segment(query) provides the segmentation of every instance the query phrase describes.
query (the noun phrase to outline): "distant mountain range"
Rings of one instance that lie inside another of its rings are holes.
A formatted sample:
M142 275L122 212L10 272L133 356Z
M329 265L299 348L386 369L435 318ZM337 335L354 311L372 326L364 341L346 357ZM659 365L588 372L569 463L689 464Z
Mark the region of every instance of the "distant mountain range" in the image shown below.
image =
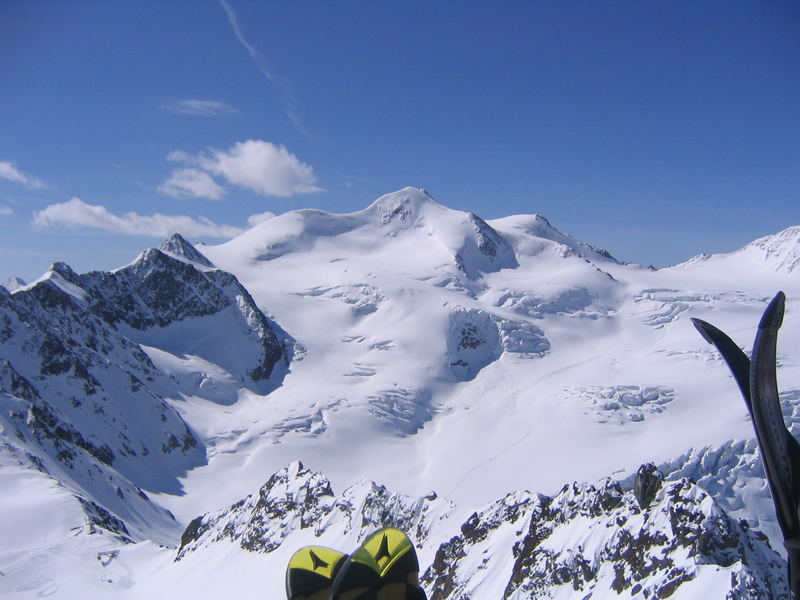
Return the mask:
M421 189L404 188L351 215L301 209L278 215L219 246L193 245L177 234L115 271L77 274L61 262L30 285L17 279L0 286L0 484L9 491L0 503L0 529L9 534L0 556L0 593L105 598L111 589L125 596L215 597L227 590L239 597L282 594L283 567L294 548L319 541L347 551L379 525L401 526L419 546L424 586L432 599L684 597L776 598L786 594L775 521L744 405L718 356L689 326L690 315L718 324L749 350L760 311L779 288L790 298L779 354L781 382L799 381L800 344L791 300L800 297L800 226L754 241L733 254L698 256L680 265L658 270L620 262L608 253L564 234L539 215L519 215L493 220L446 208ZM781 390L787 425L800 423L800 384Z

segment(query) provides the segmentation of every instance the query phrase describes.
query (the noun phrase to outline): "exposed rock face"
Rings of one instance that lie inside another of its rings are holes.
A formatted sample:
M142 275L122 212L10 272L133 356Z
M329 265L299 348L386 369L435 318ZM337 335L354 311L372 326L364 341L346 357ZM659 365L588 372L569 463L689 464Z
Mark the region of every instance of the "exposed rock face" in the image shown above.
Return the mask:
M4 324L0 338L0 389L7 415L23 438L31 437L50 450L63 464L70 466L77 453L85 452L101 463L114 467L127 476L139 470L143 462L162 467L161 460L151 456L151 452L189 454L199 444L179 415L152 388L167 381L140 347L87 308L87 293L61 276L72 274L65 265L57 265L47 279L12 295L0 292L0 321ZM128 396L129 402L120 401L121 396ZM197 457L188 463L197 464Z
M524 358L543 357L550 349L550 344L542 330L529 322L504 319L481 310L458 308L450 313L447 344L449 366L457 380L466 381L473 379L482 368L496 360L505 352Z
M504 557L491 538L512 539L510 549L515 559L502 598L553 598L560 588L572 588L578 598L612 589L618 593L642 594L645 598L667 598L683 584L703 575L703 571L713 565L732 570L730 598L769 598L786 597L782 559L745 526L728 518L707 493L685 479L666 485L648 509L641 509L633 494L623 492L616 482L608 481L600 487L584 484L567 485L555 498L515 495L473 515L462 528L462 533L440 547L434 562L422 578L430 587L432 599L462 600L473 596L482 583L498 573ZM486 556L475 570L475 556Z
M456 266L470 279L478 279L482 273L490 273L505 268L516 268L518 264L514 251L506 240L486 222L475 214L470 213L467 218L471 227L471 234L464 239L462 245L456 252L455 258Z
M119 535L123 539L151 537L165 542L177 526L173 516L150 501L141 489L179 492L178 476L205 462L205 450L178 413L156 390L170 388L171 381L157 368L137 344L87 309L86 293L53 270L47 278L12 295L0 289L0 429L5 430L4 447L37 470L52 474L78 497L90 523Z
M501 353L500 336L497 326L489 314L483 311L472 309L459 309L451 313L448 332L447 342L449 365L451 370L458 380L465 381L472 380L482 368L497 359Z
M271 477L256 496L250 496L225 510L197 517L186 529L176 561L203 550L221 540L234 540L243 550L272 553L300 530L312 529L315 536L356 544L378 527L393 526L406 530L423 556L434 556L421 579L431 600L463 600L486 597L511 599L569 597L587 598L618 594L646 598L667 598L678 592L691 594L721 570L727 571L730 583L727 599L756 599L789 598L785 582L785 564L760 533L728 517L709 495L686 478L655 486L660 480L653 465L644 465L639 472L640 487L651 500L643 503L640 492L624 491L618 482L609 479L600 485L568 484L554 497L517 491L473 513L457 528L440 525L457 512L434 494L417 499L392 493L372 482L362 482L337 496L326 478L294 463Z
M98 528L115 534L120 541L128 543L132 541L127 527L123 521L114 516L108 511L94 502L78 497L77 498L86 515L90 533L97 533Z

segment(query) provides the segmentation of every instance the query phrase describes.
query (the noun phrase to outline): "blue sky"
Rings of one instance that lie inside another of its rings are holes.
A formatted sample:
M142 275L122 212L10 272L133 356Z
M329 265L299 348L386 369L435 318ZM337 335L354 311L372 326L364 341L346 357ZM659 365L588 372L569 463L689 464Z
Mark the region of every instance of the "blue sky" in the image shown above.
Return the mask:
M379 196L408 185L426 188L440 203L490 219L517 213L542 213L558 228L628 261L664 266L703 252L728 252L756 238L800 223L800 4L793 2L396 2L336 1L251 2L246 0L94 1L3 0L0 17L0 281L14 274L31 281L59 259L80 270L121 266L177 228L194 241L220 242L265 214L310 207L333 212L359 211Z

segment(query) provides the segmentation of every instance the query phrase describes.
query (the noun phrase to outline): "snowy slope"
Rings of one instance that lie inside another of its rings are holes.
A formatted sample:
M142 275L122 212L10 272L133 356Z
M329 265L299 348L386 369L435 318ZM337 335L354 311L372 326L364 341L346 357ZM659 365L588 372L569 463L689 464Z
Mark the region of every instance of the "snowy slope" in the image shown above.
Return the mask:
M271 401L285 404L291 418L248 429L247 440L264 437L281 441L257 467L267 473L298 457L321 468L335 481L350 484L354 473L372 475L368 463L373 461L393 484L415 495L434 488L471 503L487 502L522 480L537 490L552 491L569 474L580 480L599 478L621 468L635 468L644 459L662 462L688 450L750 437L749 425L722 364L688 324L688 316L700 316L730 330L753 328L766 300L781 286L792 297L792 281L765 267L749 281L742 281L735 269L697 276L685 267L658 272L619 263L558 233L538 217L519 216L487 223L515 254L504 256L501 270L480 253L473 220L468 214L446 209L418 190L407 189L382 198L362 212L343 216L302 210L271 219L225 245L203 248L213 262L236 274L261 305L308 351ZM667 389L672 400L653 412L618 409L613 420L595 414L605 394L631 387ZM699 411L718 416L713 423L691 428ZM533 451L543 446L553 450L545 454ZM339 448L350 447L346 462ZM727 323L714 317L731 314ZM464 255L476 259L466 266ZM399 452L403 461L390 460Z
M76 275L59 266L43 280L3 296L13 298L49 281L81 307L144 355L159 383L149 387L185 422L205 453L203 460L169 471L182 490L146 488L149 503L185 527L201 514L214 514L246 497L272 474L298 459L327 476L334 490L347 490L362 480L380 481L409 498L424 498L434 491L451 509L424 555L424 569L431 565L436 548L474 511L523 488L553 498L567 481L598 482L612 475L628 490L641 463L654 462L670 483L690 476L701 486L692 497L710 494L719 510L776 539L774 518L743 402L719 355L690 327L689 316L716 323L748 350L762 309L779 288L790 298L778 354L787 420L800 423L797 319L791 307L800 290L794 269L800 231L794 227L727 255L701 257L658 271L618 261L605 252L562 233L539 215L518 215L490 221L440 205L423 191L407 188L381 198L362 211L344 215L302 209L271 218L223 245L194 247L176 237L114 273ZM246 568L264 569L261 559L221 551L230 542L220 539L194 567L141 543L122 551L144 573L128 592L135 597L189 576L201 587L218 579L228 583ZM5 359L13 363L31 355L29 347L14 346ZM269 558L269 573L280 573L285 555L277 552ZM152 524L177 547L181 532ZM294 545L314 539L303 531L286 533ZM239 579L243 595L259 575ZM749 537L737 529L736 537L747 546ZM345 546L357 538L340 531ZM22 401L6 387L5 399ZM153 284L133 294L149 276ZM510 574L511 562L496 567ZM3 438L13 437L10 421Z

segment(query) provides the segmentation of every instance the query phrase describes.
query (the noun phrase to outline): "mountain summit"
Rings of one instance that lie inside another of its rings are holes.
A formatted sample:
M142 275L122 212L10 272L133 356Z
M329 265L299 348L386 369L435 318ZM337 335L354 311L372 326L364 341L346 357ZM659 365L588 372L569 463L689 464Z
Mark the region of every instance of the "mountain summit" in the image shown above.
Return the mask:
M397 227L409 227L419 222L426 213L435 212L441 213L450 209L438 203L425 190L411 187L406 187L399 191L382 196L363 211L363 213L375 216L381 225L388 225L393 224Z
M187 260L206 267L213 268L212 263L178 233L175 233L159 245L159 250L178 258Z
M514 217L488 222L474 214L451 209L435 201L426 191L408 187L396 192L382 196L364 210L347 214L334 214L308 209L287 212L260 224L222 246L203 246L204 254L227 265L251 261L270 261L286 257L291 260L302 254L320 256L331 252L342 258L346 256L383 256L392 269L418 270L420 265L431 264L442 270L448 265L454 269L453 279L480 280L481 274L516 268L518 264L516 253L535 254L548 247L564 258L571 255L602 262L615 261L609 254L577 241L559 232L543 218L535 215Z
M747 244L734 252L717 254L703 254L693 257L687 261L676 266L676 268L705 269L725 271L738 268L755 272L764 271L775 273L791 273L796 269L800 268L800 226L793 226L777 233L759 238Z
M761 253L763 259L777 271L791 272L800 267L800 226L793 226L775 234L762 237L745 246L740 252L745 253Z

